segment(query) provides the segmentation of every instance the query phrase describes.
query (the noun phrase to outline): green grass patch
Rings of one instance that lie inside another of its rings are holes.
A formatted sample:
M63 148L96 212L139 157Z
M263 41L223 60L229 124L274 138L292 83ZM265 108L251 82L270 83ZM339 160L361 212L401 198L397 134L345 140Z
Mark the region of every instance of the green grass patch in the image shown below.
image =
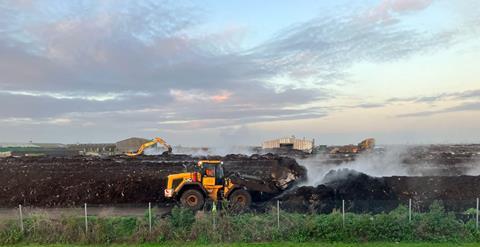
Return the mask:
M312 247L316 246L327 247L352 247L356 246L371 247L441 247L448 247L452 246L469 247L476 247L480 246L480 243L467 243L463 244L445 243L393 243L385 242L363 243L324 243L320 242L304 243L287 242L271 243L242 243L220 244L201 245L195 244L190 244L171 242L160 244L129 244L131 245L123 244L119 245L117 244L111 245L107 245L114 247L128 247L132 246L147 247L155 247L178 246L183 246L187 247L194 246L201 246L228 247L297 247ZM22 246L35 247L65 247L63 246L72 247L103 247L106 245L63 245L59 244L49 245L39 245L32 244L28 245L12 245L18 247Z
M35 215L24 220L25 232L21 231L17 221L0 222L0 245L31 244L99 244L103 245L118 244L136 245L141 244L161 244L143 246L170 246L174 243L187 243L194 246L218 243L236 243L232 246L244 246L240 243L261 243L254 246L288 246L293 244L303 246L356 246L362 243L369 243L364 246L389 246L389 242L393 246L428 246L431 242L438 246L457 246L461 243L480 243L480 232L476 229L474 220L465 223L457 219L453 214L445 212L440 203L434 203L428 212L414 214L409 222L407 209L402 206L391 212L378 214L346 214L344 223L340 213L336 212L329 214L302 214L281 212L279 228L277 224L277 216L275 212L260 214L236 214L226 211L215 214L208 212L198 214L176 207L168 218L155 218L150 233L148 217L88 217L88 231L85 232L84 217L63 217L59 219L50 219L44 215ZM475 244L467 244L464 246L478 246Z

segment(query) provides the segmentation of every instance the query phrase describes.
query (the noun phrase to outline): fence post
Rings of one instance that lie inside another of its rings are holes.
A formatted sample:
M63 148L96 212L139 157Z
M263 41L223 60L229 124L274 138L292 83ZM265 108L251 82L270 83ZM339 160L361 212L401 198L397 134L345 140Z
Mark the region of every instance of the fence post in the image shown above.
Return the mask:
M279 200L277 200L277 228L280 229L280 209Z
M151 205L150 201L148 207L149 221L149 231L151 234L152 230L152 212Z
M87 236L88 232L88 216L87 207L87 203L85 203L84 206L84 210L85 226L85 233Z
M476 203L476 228L478 231L479 223L479 198L477 198Z
M410 197L409 202L409 222L411 222L412 218L412 200Z
M24 232L24 226L23 217L22 206L20 203L19 207L19 211L20 223L20 228L23 235Z
M213 223L213 229L216 230L216 214L217 208L216 201L213 201L212 209Z
M345 200L342 200L342 226L345 227Z

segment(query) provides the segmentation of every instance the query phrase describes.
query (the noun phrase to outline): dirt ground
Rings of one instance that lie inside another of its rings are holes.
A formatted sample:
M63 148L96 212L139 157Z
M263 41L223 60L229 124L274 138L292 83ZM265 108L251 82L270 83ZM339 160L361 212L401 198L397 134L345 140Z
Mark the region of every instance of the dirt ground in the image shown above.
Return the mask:
M255 190L277 194L293 185L295 181L305 177L305 169L296 163L294 159L272 155L254 155L249 157L241 155L231 155L224 157L199 157L195 158L185 155L165 155L163 156L147 156L133 159L128 157L119 156L103 158L95 157L32 157L6 158L0 160L0 206L5 207L16 206L20 204L27 206L58 207L83 205L83 203L94 204L153 203L164 203L168 201L163 196L168 174L191 170L196 161L200 159L224 159L226 174L241 174L257 178L262 184L255 183Z
M284 210L300 212L330 212L341 207L341 200L347 200L347 210L361 212L376 212L387 211L396 207L400 204L408 204L408 200L412 198L415 210L424 210L435 200L442 200L448 210L461 211L475 206L475 199L480 196L480 145L430 145L432 146L401 147L401 152L395 153L395 164L387 164L391 159L374 159L375 162L384 162L377 169L390 169L401 165L406 175L373 176L353 170L369 164L370 160L364 158L364 154L343 154L339 155L317 154L313 155L296 152L276 154L235 155L203 157L193 157L189 155L175 155L145 156L134 159L121 156L103 157L34 157L4 158L0 159L0 207L16 207L20 204L31 206L52 208L57 207L79 207L84 203L100 205L134 204L151 202L157 205L169 205L163 196L167 174L191 170L193 164L200 159L222 159L225 163L226 175L235 179L260 195L258 208L267 208L280 200ZM319 168L326 167L328 171L320 184L312 186L304 186L309 171L301 165L308 159L312 166ZM378 149L367 155L378 157L391 155L389 150Z

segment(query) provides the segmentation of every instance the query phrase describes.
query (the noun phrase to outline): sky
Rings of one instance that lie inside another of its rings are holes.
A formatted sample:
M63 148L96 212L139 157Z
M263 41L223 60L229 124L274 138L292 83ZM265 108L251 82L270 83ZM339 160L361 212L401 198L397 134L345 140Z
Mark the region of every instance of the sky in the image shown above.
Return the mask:
M194 146L260 145L263 140L294 135L301 138L315 139L316 144L341 144L356 143L367 137L373 137L383 144L478 143L480 139L480 3L476 0L412 0L316 1L312 0L280 1L269 0L193 1L124 1L112 0L58 1L0 0L0 142L30 142L80 143L113 142L133 136L148 138L162 137L173 145Z

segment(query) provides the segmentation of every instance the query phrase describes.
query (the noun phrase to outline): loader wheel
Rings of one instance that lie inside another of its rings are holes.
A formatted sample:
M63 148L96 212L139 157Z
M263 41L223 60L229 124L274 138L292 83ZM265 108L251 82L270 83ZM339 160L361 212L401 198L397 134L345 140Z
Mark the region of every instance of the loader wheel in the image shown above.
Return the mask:
M230 196L229 199L231 208L236 211L243 211L249 208L251 204L252 200L251 196L249 192L243 189L237 189L239 190L235 190Z
M189 189L191 190L186 190L181 196L180 201L182 206L186 208L188 208L194 211L200 210L204 206L205 200L205 199L202 193L197 190L193 189Z

